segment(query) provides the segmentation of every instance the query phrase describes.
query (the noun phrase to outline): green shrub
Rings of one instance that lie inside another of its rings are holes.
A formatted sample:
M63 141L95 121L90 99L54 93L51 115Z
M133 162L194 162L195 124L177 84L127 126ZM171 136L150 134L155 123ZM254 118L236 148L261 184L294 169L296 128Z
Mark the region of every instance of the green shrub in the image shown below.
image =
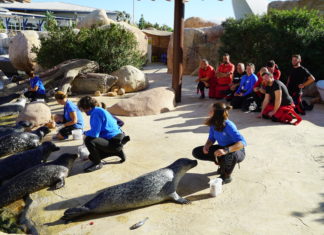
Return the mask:
M49 31L49 36L41 39L41 48L34 48L33 50L37 55L37 62L45 68L49 68L69 59L88 59L98 62L100 68L100 72L109 73L114 71L125 65L132 65L139 68L145 63L145 58L137 49L137 42L135 39L134 35L118 25L112 24L110 27L102 28L81 29L79 33L74 32L72 28L63 28L55 27L53 30Z
M318 11L302 9L295 10L273 10L268 14L260 16L252 16L239 20L229 19L222 24L225 30L225 34L221 37L222 45L219 52L221 56L225 52L230 53L232 62L254 62L257 68L265 65L268 60L274 59L283 73L282 79L285 80L291 67L291 54L301 54L303 62L302 63L317 79L324 75L324 68L322 65L322 54L324 50L324 18L319 15Z

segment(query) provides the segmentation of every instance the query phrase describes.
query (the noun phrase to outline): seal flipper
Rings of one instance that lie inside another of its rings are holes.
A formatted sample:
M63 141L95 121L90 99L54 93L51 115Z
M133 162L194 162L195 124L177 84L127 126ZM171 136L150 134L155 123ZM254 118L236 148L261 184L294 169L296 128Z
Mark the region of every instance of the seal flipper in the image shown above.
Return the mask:
M174 193L169 194L169 198L170 196L172 200L173 199L176 203L183 204L189 204L192 202L188 200L179 196L176 192L172 192Z
M90 211L90 209L86 207L82 206L80 207L73 208L67 209L64 213L64 215L60 218L67 221L68 221L76 218L89 213Z

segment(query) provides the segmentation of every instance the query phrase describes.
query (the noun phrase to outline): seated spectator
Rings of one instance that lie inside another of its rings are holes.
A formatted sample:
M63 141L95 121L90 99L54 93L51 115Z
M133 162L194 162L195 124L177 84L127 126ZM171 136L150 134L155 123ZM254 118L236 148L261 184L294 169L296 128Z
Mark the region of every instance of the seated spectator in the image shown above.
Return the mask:
M245 107L244 103L248 100L246 99L251 98L254 85L257 81L257 77L254 73L255 68L254 64L250 63L248 63L246 67L246 72L247 74L242 77L241 80L240 84L237 90L234 94L234 98L232 99L231 104L232 105L234 109Z
M239 85L241 80L241 77L246 74L245 67L244 63L238 63L236 66L236 70L234 72L233 76L233 80L231 84L230 83L230 88L227 92L226 100L229 101L231 101L234 95L234 94L238 88Z
M26 73L29 77L30 81L30 86L27 92L24 93L24 96L32 101L36 101L38 99L44 99L44 101L46 97L45 92L45 88L39 76L35 76L34 72L32 71Z
M62 124L64 127L60 129L58 133L53 137L54 139L63 140L68 138L68 136L72 134L72 130L79 129L83 130L84 126L84 122L82 114L78 107L71 101L67 99L67 95L63 92L61 91L57 91L54 96L58 104L63 105L64 107L63 114L58 114L54 115L54 120L56 124Z
M252 96L253 96L253 101L255 102L255 106L253 110L250 111L254 111L258 112L261 111L262 103L266 92L265 89L265 85L263 81L262 74L265 72L269 72L267 68L268 67L262 67L258 73L257 72L258 81L254 84Z
M230 85L232 82L233 75L235 66L230 62L230 58L229 54L225 53L223 56L223 62L218 68L216 72L216 79L213 79L210 84L209 95L210 98L214 98L221 99L227 96L227 92L230 88Z
M205 96L204 89L209 87L209 82L215 75L215 71L214 69L209 63L206 59L202 59L204 60L201 60L200 65L198 77L196 80L197 83L198 81L197 90L197 94L199 91L201 95L200 97L201 99L205 98Z
M85 96L80 99L78 103L80 110L84 112L90 116L90 130L84 132L85 137L84 141L85 145L90 153L89 158L93 164L85 169L84 170L85 172L89 172L101 169L103 165L100 160L110 156L117 156L121 158L120 162L124 162L126 157L123 151L123 147L124 143L123 140L125 136L120 128L117 123L117 120L106 110L98 106L97 100L89 96Z
M274 60L271 60L267 62L267 68L270 73L272 73L275 80L279 80L281 75L281 72L278 67Z
M288 123L296 125L301 122L302 119L300 117L294 110L294 106L292 97L289 94L286 86L279 80L274 80L273 75L268 72L264 72L262 75L264 81L266 85L266 92L264 100L262 106L261 114L259 116L267 119L270 118L274 121L279 121L284 123ZM291 123L293 119L297 119L295 123Z

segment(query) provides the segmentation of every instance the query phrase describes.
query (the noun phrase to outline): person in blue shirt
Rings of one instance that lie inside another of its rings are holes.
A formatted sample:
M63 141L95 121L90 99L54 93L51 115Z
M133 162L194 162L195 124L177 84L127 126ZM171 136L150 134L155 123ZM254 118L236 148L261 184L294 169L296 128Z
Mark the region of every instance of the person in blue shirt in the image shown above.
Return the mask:
M54 136L54 139L63 140L68 138L68 136L72 134L72 130L79 129L83 130L84 126L84 122L82 114L78 107L71 101L67 99L67 95L63 92L61 91L57 91L54 96L58 104L60 104L64 106L63 116L62 114L56 114L54 117L54 121L58 124L63 124L64 127L60 129L58 133Z
M30 81L30 86L27 92L24 93L24 96L27 98L31 99L31 101L35 101L38 99L44 99L44 101L46 97L45 88L43 84L41 79L37 76L36 77L33 71L29 71L31 72L27 72L28 77L29 75Z
M253 88L258 79L256 75L254 74L255 68L254 64L250 63L248 63L246 67L246 75L242 76L239 87L238 88L234 95L233 100L232 98L231 105L232 105L234 109L242 108L245 107L244 103L247 102L248 98L252 97ZM247 110L242 110L245 111Z
M109 156L117 156L121 158L120 162L124 162L126 158L123 149L123 144L124 134L117 123L117 121L108 111L103 108L99 107L97 100L89 96L85 96L80 99L78 103L78 107L85 113L90 116L90 130L84 132L85 137L84 142L90 154L89 157L93 164L83 170L86 172L89 172L97 170L102 168L103 165L100 160Z
M204 146L200 146L193 149L192 154L195 158L207 161L211 161L220 166L218 172L223 180L223 184L228 183L232 181L231 175L233 171L236 164L244 160L245 156L245 152L244 148L247 144L243 136L239 132L235 125L232 121L228 120L229 115L229 111L232 107L222 103L214 103L209 113L209 117L206 121L205 124L210 127L209 132L209 136ZM217 141L217 145L213 144Z

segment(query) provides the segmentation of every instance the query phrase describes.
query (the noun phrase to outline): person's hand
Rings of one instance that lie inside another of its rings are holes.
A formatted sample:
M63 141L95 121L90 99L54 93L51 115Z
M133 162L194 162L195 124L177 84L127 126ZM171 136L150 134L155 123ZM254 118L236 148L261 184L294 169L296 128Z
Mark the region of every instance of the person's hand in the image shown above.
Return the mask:
M214 152L214 156L217 157L222 156L226 154L226 151L223 149L219 149Z
M209 150L209 147L205 146L203 148L203 152L204 154L208 154Z
M258 118L262 119L262 111L261 113L257 115L257 119Z
M305 88L305 85L304 84L300 84L297 86L301 89Z
M253 89L255 93L256 92L257 92L261 89L258 87L256 87Z
M268 113L268 116L271 117L276 113L273 109L272 111Z
M199 82L200 80L198 77L195 81L195 82Z

